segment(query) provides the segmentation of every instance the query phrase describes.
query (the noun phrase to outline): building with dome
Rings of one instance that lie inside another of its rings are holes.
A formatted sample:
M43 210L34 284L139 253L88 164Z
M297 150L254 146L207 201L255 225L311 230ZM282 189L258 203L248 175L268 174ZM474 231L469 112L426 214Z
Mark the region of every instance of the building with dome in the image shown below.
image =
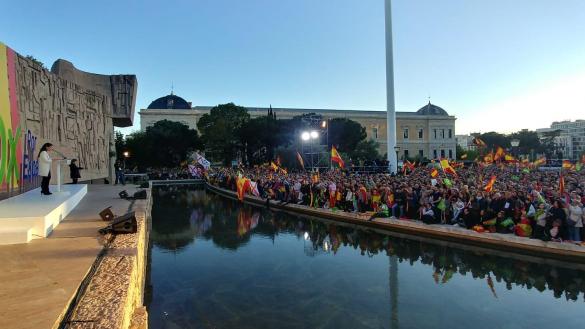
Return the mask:
M448 114L445 110L430 102L414 112L396 112L396 129L398 160L405 157L415 158L419 156L431 159L443 157L455 159L456 155L455 122L457 118ZM387 118L386 111L319 109L281 108L271 108L278 119L287 119L309 113L321 114L325 119L340 118L347 118L360 123L367 130L367 137L379 143L379 150L382 155L387 154L386 123ZM196 130L199 118L210 111L211 106L194 106L182 98L172 94L154 100L146 109L140 109L141 131L161 120L177 121L185 124ZM269 107L246 107L251 118L267 115Z

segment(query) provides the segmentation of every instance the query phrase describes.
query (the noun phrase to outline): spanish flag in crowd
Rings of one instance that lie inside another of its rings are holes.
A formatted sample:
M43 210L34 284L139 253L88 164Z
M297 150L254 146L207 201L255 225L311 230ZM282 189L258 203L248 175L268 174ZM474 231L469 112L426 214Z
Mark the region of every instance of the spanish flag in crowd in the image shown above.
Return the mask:
M334 145L333 147L332 145L331 152L331 161L334 162L338 163L338 165L342 168L344 168L344 162Z
M562 165L562 169L571 169L573 168L573 164L568 160L563 160Z
M496 176L494 175L492 175L489 181L485 187L484 186L484 191L489 192L491 192L493 188L493 184L494 185L496 180Z
M498 145L496 152L494 156L494 161L498 161L499 160L503 157L504 157L505 153L503 148L499 146Z
M408 160L406 160L406 161L403 165L403 173L406 174L406 171L407 169L412 172L414 170L415 166L415 165Z
M296 156L299 163L303 170L305 169L304 162L302 157L299 152L296 152Z
M493 152L491 152L487 154L484 157L484 162L490 164L494 162L494 157Z
M455 176L457 176L457 174L453 168L452 168L447 159L442 159L440 162L441 167L445 173L451 174Z
M486 145L486 143L478 137L475 137L472 142L475 145L479 147L485 147Z
M436 178L439 174L438 170L435 168L433 168L430 174L432 178Z
M241 202L242 201L244 200L244 196L246 192L251 191L251 187L250 180L241 176L237 179L236 186L237 184L237 192L238 198Z
M533 162L534 166L538 166L546 164L546 157L542 157L538 159Z
M279 171L278 170L278 165L277 165L273 162L271 161L270 165L271 167L274 171L275 172Z
M507 162L515 162L517 161L516 158L511 155L507 154L504 155L504 160Z
M564 194L565 190L565 185L564 178L561 172L559 180L559 192L562 196Z

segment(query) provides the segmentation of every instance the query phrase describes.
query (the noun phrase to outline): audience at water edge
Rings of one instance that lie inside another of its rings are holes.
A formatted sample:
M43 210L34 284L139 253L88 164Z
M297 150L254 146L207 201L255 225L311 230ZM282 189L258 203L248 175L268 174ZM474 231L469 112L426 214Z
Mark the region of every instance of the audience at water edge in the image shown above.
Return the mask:
M293 203L310 207L364 214L371 218L384 217L421 221L427 224L438 224L460 226L480 232L494 232L510 234L547 241L570 242L580 244L584 235L583 228L585 221L583 206L585 199L585 171L567 170L560 178L559 171L546 171L535 168L522 168L518 165L494 165L486 166L474 164L470 167L459 167L455 175L449 175L433 166L412 168L409 173L405 172L395 176L388 174L363 174L337 169L319 173L301 172L288 172L268 166L235 169L229 168L212 169L208 174L209 183L237 192L237 179L246 178L251 182L248 193L285 203Z

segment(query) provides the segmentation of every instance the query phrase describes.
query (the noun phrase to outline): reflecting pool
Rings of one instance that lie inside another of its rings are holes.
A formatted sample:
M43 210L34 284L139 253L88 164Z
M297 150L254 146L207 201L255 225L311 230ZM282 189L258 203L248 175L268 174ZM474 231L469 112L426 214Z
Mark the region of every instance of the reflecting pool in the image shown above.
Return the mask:
M584 265L489 251L473 247L370 230L361 230L353 226L335 224L329 221L243 205L207 192L201 187L171 187L155 187L152 217L148 304L150 328L451 328L585 328L585 269Z

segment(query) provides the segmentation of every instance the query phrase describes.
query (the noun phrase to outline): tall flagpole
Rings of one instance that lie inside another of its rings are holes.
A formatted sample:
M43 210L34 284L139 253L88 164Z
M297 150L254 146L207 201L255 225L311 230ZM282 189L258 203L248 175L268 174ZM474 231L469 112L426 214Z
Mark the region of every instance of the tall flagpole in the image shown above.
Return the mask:
M385 0L385 31L386 53L386 67L387 101L387 159L389 163L390 172L395 173L397 172L397 155L395 151L396 141L396 119L395 110L394 87L393 60L392 24L391 5L391 0Z

